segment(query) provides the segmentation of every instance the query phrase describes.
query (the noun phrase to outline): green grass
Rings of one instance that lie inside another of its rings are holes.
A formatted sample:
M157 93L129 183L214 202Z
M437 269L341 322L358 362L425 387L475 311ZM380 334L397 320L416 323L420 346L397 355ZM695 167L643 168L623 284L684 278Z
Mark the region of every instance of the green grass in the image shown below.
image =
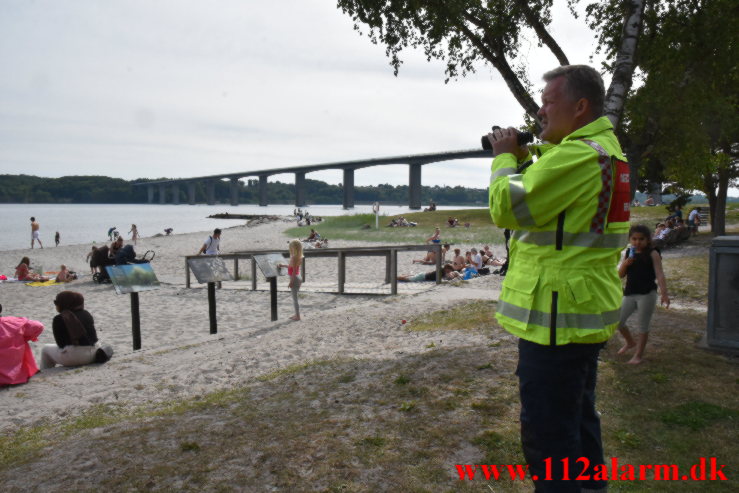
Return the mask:
M288 237L306 238L312 227L325 238L346 240L367 241L382 243L401 243L416 244L423 243L432 234L435 227L441 227L443 243L483 245L504 243L502 230L493 224L487 209L462 209L427 212L415 212L402 215L409 221L418 223L417 227L399 228L391 228L386 225L393 219L401 216L380 216L379 229L375 229L375 216L371 214L360 214L326 217L323 222L311 226L291 228L285 232ZM663 220L668 214L665 206L632 208L631 224L645 224L652 228L659 221ZM730 225L739 223L739 203L728 203L726 210L726 223ZM456 217L461 224L470 223L470 228L460 227L450 228L445 225L449 216ZM692 207L699 206L708 209L708 204L689 204L684 210L684 218Z
M458 481L454 464L522 464L518 417L518 390L515 374L516 340L476 315L482 333L496 342L493 348L483 344L464 348L441 348L386 360L334 360L295 365L231 389L206 394L197 399L173 401L153 409L128 409L122 406L98 406L80 418L28 428L0 437L0 481L7 492L22 491L29 477L58 491L114 490L253 491L404 491L517 492L532 491L530 482ZM677 464L683 471L703 457L714 457L728 465L729 481L706 483L651 481L610 483L609 492L644 491L657 492L738 491L739 481L730 462L739 456L739 393L735 392L739 370L734 360L695 348L691 342L705 330L705 314L659 309L655 315L644 364L636 367L625 364L627 357L617 355L618 341L614 341L601 353L597 407L601 411L606 458L617 457L620 464ZM492 312L495 306L473 303L459 307L460 313L479 313L483 307ZM89 468L59 468L69 457ZM450 311L429 314L429 318L448 319ZM104 473L114 466L115 474Z
M667 284L667 289L671 296L681 300L686 300L694 302L705 302L708 297L708 287L709 271L708 248L697 256L689 256L671 257L663 258L662 262Z
M371 214L360 214L328 217L322 222L309 227L298 227L287 230L286 234L291 237L306 238L312 226L323 238L334 239L368 241L384 243L399 243L416 244L423 243L432 234L435 227L440 227L442 234L442 241L456 244L463 243L481 245L503 243L502 231L493 224L487 209L467 209L465 210L422 212L403 214L408 221L419 223L416 227L391 228L386 226L392 219L400 216L379 216L380 229L375 229L375 216ZM450 228L445 225L449 215L456 217L461 224L470 223L470 228L460 227Z
M739 418L739 411L732 409L728 409L722 406L700 401L691 401L673 407L662 412L660 415L662 422L668 425L683 426L695 431L703 429L714 423L724 420L736 423Z
M631 224L644 224L653 229L657 222L664 220L670 214L667 210L667 205L648 207L635 207L631 209ZM726 225L739 223L739 203L735 202L731 202L726 204ZM686 222L688 214L694 207L701 207L703 211L708 212L710 206L706 203L688 203L683 209L683 218Z

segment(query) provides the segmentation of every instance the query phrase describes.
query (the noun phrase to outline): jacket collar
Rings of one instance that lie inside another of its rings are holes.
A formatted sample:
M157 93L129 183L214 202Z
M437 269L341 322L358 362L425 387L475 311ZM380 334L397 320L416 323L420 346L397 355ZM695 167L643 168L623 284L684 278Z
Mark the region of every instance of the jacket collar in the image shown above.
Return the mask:
M580 128L563 138L562 142L581 139L587 137L609 130L613 130L613 125L607 117L603 116Z

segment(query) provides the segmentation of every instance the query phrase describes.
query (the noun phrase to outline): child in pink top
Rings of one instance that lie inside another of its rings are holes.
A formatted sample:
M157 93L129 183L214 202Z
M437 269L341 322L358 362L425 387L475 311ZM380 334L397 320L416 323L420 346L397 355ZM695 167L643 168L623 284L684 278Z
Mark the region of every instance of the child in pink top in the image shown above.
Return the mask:
M287 267L288 273L290 279L289 286L291 290L295 313L290 319L298 322L301 319L299 310L298 297L298 292L302 283L302 280L300 276L300 268L303 258L303 250L301 241L296 239L290 242L289 247L290 257L288 265L280 264L279 267Z

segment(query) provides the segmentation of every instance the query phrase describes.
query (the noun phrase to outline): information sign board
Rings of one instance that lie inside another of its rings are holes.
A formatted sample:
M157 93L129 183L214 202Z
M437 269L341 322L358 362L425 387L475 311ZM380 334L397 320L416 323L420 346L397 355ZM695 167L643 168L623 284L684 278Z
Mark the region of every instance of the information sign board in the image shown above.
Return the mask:
M271 253L273 254L254 255L254 258L258 266L266 278L281 276L286 275L286 269L281 269L276 266L279 264L287 264L288 260L281 253Z
M105 267L115 288L117 294L125 294L151 290L159 289L160 284L149 262L141 264L131 264Z
M213 255L206 255L195 258L188 258L187 261L189 266L199 283L205 283L227 281L233 280L232 276L226 267L223 258Z

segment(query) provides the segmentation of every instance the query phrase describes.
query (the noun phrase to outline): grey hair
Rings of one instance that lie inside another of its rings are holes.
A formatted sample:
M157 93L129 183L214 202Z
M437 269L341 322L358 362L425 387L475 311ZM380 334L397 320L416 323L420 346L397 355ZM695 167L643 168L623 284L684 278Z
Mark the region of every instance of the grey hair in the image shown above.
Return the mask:
M603 80L599 73L591 67L586 65L567 65L558 67L550 71L546 72L543 76L544 82L549 82L559 77L564 77L566 81L565 92L575 101L585 97L590 103L593 117L597 118L603 115L604 111L604 106L605 92Z

